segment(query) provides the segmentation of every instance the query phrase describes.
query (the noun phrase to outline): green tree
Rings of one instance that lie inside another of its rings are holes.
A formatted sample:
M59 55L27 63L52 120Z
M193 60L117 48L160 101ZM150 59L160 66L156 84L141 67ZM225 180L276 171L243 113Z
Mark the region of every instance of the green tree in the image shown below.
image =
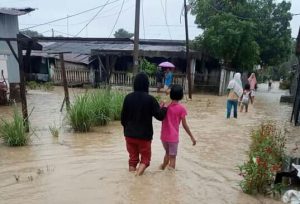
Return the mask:
M223 60L227 65L237 69L244 69L251 70L254 65L260 63L264 65L274 65L284 61L290 56L290 42L291 36L290 25L291 15L289 12L291 4L284 1L278 4L273 0L254 0L250 1L246 0L191 0L192 10L192 14L196 15L196 22L200 28L204 30L203 35L196 38L193 47L200 48L215 57Z
M21 31L21 33L30 37L42 37L44 36L36 31L30 30L23 30L25 31Z
M118 29L116 32L115 30L114 37L117 38L130 38L134 36L134 34L129 32L122 28Z

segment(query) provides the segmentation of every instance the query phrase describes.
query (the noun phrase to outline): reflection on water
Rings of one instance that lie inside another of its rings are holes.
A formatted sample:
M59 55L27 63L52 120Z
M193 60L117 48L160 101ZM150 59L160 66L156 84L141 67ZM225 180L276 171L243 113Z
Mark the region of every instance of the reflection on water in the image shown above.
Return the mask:
M182 130L176 171L159 171L158 167L164 154L159 138L160 122L154 121L155 133L153 143L153 155L151 164L144 176L137 178L132 174L127 172L127 154L122 133L122 128L119 122L112 122L109 126L93 129L92 133L80 134L71 132L65 120L65 111L59 112L63 98L63 90L57 87L53 92L30 91L28 95L29 110L33 110L30 121L36 135L30 146L17 148L9 148L0 143L0 197L1 203L86 203L246 203L277 203L271 199L252 197L241 192L237 182L241 179L238 175L236 165L241 164L246 158L245 153L250 142L249 132L262 121L273 120L278 124L285 127L289 130L290 148L297 142L296 135L300 129L292 128L288 122L291 111L291 106L279 103L279 96L284 93L276 88L268 93L267 86L261 85L254 105L249 107L249 113L240 113L237 119L225 120L225 106L226 98L208 95L195 95L192 101L183 101L189 110L188 121L191 129L198 140L198 144L194 148L187 135ZM59 138L53 138L48 130L48 126L53 124L64 125ZM0 107L0 117L8 117L11 113L11 107ZM71 96L83 90L70 89Z

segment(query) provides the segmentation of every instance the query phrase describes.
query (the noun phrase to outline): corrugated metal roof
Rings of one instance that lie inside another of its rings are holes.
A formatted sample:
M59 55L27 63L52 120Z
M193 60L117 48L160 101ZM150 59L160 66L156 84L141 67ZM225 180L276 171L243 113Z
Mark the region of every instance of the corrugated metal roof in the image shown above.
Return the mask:
M88 65L91 61L90 60L90 55L83 54L65 53L64 56L64 60L69 62L80 63ZM38 56L46 58L54 58L59 59L59 55L58 54L54 54L48 53L44 51L32 51L31 56Z
M66 41L54 42L50 44L44 46L44 51L51 52L68 52L84 54L91 54L91 50L97 50L105 52L106 51L133 51L134 45L132 41L121 42L111 40L113 41L89 41L91 42L83 41ZM159 41L155 41L152 45L150 40L145 43L141 42L139 50L146 52L148 51L167 52L185 52L185 46L182 42L175 44L165 43L161 40Z
M49 54L53 53L66 52L72 52L70 53L65 53L65 59L66 61L83 63L88 64L89 57L92 53L92 51L96 51L100 54L104 55L113 53L121 55L131 55L134 48L134 44L132 40L128 39L103 38L94 38L90 39L84 38L38 38L39 43L43 45L43 52ZM145 56L152 56L152 57L165 55L170 57L175 56L185 57L185 51L186 49L184 41L157 40L140 40L140 44L139 49L141 53ZM197 52L191 51L195 54L200 56Z
M31 8L27 7L29 8L10 8L0 7L0 14L14 15L17 16L26 14L31 12L35 10L36 9Z

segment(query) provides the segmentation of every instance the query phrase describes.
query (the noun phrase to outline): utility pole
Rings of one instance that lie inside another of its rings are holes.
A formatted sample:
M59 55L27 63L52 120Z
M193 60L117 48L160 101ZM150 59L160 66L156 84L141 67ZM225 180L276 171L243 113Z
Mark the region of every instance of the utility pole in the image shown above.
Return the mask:
M54 29L53 28L51 29L52 33L52 37L54 37Z
M139 67L139 60L138 62L139 56L139 33L140 15L140 0L136 0L135 20L134 40L134 45L133 62L133 75L136 75L138 73Z
M27 105L26 92L25 81L24 70L23 51L21 43L22 43L21 40L20 34L17 34L17 39L18 57L19 66L20 84L20 95L22 108L23 120L26 133L27 132L29 132L28 112Z
M189 46L189 42L188 25L188 19L187 15L188 11L187 7L186 0L184 0L185 21L185 25L186 41L186 67L188 84L188 94L190 99L192 99L192 93L191 72L190 61Z
M64 100L66 103L66 108L68 112L70 109L70 103L69 96L68 87L66 75L64 60L64 56L63 53L59 53L59 55L61 66L61 73L63 81L64 90L65 96Z

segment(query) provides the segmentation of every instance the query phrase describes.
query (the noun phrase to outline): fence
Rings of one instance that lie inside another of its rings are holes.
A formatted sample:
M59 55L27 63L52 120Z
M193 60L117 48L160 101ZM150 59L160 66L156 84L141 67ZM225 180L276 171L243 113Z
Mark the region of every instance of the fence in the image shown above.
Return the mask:
M89 76L90 73L89 70L84 69L75 69L77 70L71 69L66 69L66 77L68 82L71 83L80 83L84 84L86 83L90 83ZM53 68L53 72L52 81L56 84L61 84L62 82L62 78L61 69L59 69L55 68L54 70Z
M133 82L133 76L131 73L121 72L113 72L112 74L111 72L110 83L111 85L124 86L132 86ZM173 84L178 84L182 85L185 90L186 82L186 78L185 74L174 74L173 77ZM149 78L150 87L156 87L156 78L154 75L150 75Z

